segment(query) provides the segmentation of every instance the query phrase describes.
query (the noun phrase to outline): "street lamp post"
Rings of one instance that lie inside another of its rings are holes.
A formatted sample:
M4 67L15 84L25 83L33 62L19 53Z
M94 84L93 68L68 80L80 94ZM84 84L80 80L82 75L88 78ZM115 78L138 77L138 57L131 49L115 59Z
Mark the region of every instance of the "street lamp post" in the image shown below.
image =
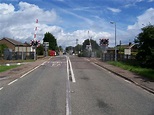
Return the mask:
M89 43L89 50L88 48L90 55L89 55L91 58L92 50L91 37L89 35L89 31L88 31Z
M110 23L115 25L115 61L117 61L117 53L116 40L116 22L110 22Z

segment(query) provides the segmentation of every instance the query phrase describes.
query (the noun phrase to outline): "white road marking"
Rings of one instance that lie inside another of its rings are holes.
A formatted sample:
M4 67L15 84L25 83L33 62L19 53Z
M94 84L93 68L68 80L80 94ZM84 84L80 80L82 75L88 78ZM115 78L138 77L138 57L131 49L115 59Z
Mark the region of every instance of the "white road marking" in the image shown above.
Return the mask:
M40 67L40 65L38 66L24 74L19 78L22 78L33 71L39 67Z
M48 61L46 61L41 64L42 65L43 65Z
M0 92L3 88L2 86L0 89Z
M69 58L68 59L70 66L71 73L72 81L72 82L76 82L73 70L71 62Z
M57 64L57 66L60 66L62 64Z
M44 62L40 65L39 65L33 69L22 75L20 78L22 78L36 69L40 67L40 66L45 64L46 62L47 61Z
M130 81L126 80L123 81L127 81L125 82L132 84Z
M17 79L15 79L15 80L9 83L8 85L10 85L19 80Z
M66 115L71 115L71 106L70 103L71 105L70 98L70 88L69 75L69 60L67 56L66 55L67 61L66 59L67 63L67 75L66 88Z
M90 61L89 59L85 58L84 57L85 60Z
M104 71L109 72L109 71L98 65L92 62L91 61L92 64L104 70Z

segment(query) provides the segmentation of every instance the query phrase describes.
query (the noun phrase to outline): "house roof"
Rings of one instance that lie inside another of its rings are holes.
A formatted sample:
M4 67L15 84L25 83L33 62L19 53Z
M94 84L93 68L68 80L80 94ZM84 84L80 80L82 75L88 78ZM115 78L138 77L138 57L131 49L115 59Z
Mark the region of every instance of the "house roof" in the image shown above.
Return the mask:
M0 40L3 40L4 39L8 41L14 45L19 46L24 46L24 44L20 42L13 39L7 38L4 38Z
M126 44L122 45L119 45L115 46L118 48L116 50L119 50L120 47L126 49L130 49L134 46L136 45L134 44ZM116 47L108 47L107 51L108 50L115 50L115 48Z
M117 45L117 47L121 47L125 49L130 49L136 44L126 44L124 45Z

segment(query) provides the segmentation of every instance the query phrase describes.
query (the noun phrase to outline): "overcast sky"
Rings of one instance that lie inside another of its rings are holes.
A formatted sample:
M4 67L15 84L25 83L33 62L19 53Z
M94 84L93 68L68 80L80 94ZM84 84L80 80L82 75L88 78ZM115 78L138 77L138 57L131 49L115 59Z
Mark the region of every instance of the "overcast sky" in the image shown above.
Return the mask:
M58 42L58 45L67 46L73 45L74 47L76 44L76 39L78 39L79 44L82 44L84 40L89 38L89 37L98 42L100 38L109 38L109 46L114 46L115 36L114 38L115 25L110 23L112 21L116 23L117 31L117 45L121 39L123 45L124 44L129 42L133 42L134 39L138 34L141 30L141 28L149 24L154 24L154 0L21 0L0 0L0 38L7 37L22 41L23 42L30 42L30 40L34 39L35 28L37 25L37 34L36 38L42 41L45 33L48 32L52 33L56 38ZM36 19L38 19L38 23L36 23Z

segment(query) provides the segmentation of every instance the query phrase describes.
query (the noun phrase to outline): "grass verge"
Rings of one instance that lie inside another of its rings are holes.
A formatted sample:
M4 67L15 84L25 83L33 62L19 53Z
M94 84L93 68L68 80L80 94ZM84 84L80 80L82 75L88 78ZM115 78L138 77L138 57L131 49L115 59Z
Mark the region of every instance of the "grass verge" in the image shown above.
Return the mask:
M133 65L126 64L122 62L109 61L108 63L112 65L117 66L126 70L129 70L130 71L138 74L151 80L154 80L154 70L153 69L143 68L135 66L131 66Z
M8 66L4 65L1 65L0 68L0 72L3 72L13 68L15 68L20 65L12 65Z

